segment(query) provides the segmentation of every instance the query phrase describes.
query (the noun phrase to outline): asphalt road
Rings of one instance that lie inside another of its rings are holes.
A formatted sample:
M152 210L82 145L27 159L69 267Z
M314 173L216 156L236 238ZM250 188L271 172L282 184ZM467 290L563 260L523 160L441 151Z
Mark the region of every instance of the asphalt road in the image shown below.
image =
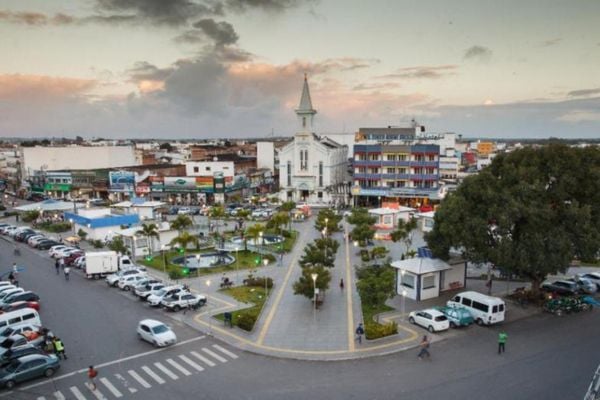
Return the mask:
M55 274L50 260L24 248L18 262L27 268L20 278L23 287L39 292L43 302L41 313L42 321L64 339L69 358L54 379L33 381L22 385L14 392L1 391L0 396L11 399L93 399L97 398L190 399L304 399L308 398L361 399L582 399L593 373L599 362L600 315L598 311L559 318L549 315L542 315L503 326L509 336L506 354L496 355L497 328L470 327L456 338L433 344L431 361L417 361L415 350L373 359L340 362L309 362L269 358L240 351L171 320L180 342L178 346L157 350L135 338L135 325L142 318L151 317L169 321L163 311L150 309L127 294L97 281L88 281L74 272L70 283ZM94 394L86 388L84 370L90 363L100 366L99 391ZM4 271L13 263L12 246L0 240L0 252Z

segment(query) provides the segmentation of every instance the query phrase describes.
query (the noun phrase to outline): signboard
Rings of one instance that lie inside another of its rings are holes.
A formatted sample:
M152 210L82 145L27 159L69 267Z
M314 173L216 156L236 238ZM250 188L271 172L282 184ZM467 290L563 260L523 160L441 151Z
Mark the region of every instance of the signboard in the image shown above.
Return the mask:
M116 192L133 192L135 185L135 173L130 171L109 171L109 191Z
M150 185L147 183L141 183L137 185L136 186L135 190L137 194L143 194L150 193Z
M151 191L154 192L163 192L164 190L164 177L160 176L150 176L149 178L151 186Z
M221 173L215 173L214 176L214 192L217 193L224 193L225 185L225 179L223 174Z
M197 192L196 183L196 177L164 177L164 190L168 192Z
M214 188L214 182L213 177L196 177L196 187L200 192L207 193L212 193Z
M47 191L53 191L70 192L71 190L72 185L70 184L50 183L46 183L44 186L44 190Z

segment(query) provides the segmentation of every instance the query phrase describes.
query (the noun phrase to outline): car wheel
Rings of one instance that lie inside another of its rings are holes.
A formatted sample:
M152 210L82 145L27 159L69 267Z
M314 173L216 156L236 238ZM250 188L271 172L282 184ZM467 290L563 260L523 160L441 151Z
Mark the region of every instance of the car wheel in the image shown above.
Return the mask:
M16 383L14 380L10 380L5 383L5 387L10 390L11 389L15 387Z
M413 317L409 317L409 323L414 324L415 322L414 318Z
M181 307L179 305L175 305L173 309L176 313L177 312L180 311Z
M123 289L126 291L130 291L130 287L129 286L125 286Z
M433 325L432 327L431 325L427 328L430 333L433 333L434 331Z
M159 347L157 342L154 340L152 341L154 342L152 342L154 346L155 347Z
M484 325L483 320L479 318L476 320L477 325L482 326Z
M46 377L50 377L54 375L55 371L53 368L49 368L45 370L44 374Z
M451 320L449 324L451 328L455 328L458 326L452 321Z

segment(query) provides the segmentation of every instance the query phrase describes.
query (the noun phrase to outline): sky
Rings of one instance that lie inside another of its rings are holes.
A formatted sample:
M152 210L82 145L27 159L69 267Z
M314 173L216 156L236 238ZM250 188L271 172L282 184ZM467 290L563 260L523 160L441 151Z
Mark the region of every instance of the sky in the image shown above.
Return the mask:
M600 1L590 0L369 0L0 0L0 137L26 137L73 136L112 138L236 138L293 135L298 129L294 110L298 105L305 73L308 77L313 105L318 112L315 121L317 133L355 132L361 127L407 126L413 118L432 132L455 132L466 137L523 138L600 138Z

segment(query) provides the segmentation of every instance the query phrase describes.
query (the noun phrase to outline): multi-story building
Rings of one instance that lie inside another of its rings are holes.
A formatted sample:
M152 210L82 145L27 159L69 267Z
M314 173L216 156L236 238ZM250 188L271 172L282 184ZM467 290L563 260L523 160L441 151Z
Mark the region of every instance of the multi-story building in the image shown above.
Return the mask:
M480 156L487 156L492 153L493 153L495 149L495 145L494 142L488 141L478 141L476 147L477 151Z
M312 105L308 84L305 76L300 105L296 111L300 129L294 136L294 140L280 149L279 156L279 174L280 200L285 201L306 202L313 205L324 205L345 204L348 198L347 156L348 152L347 147L325 137L317 136L313 130L313 123L314 117L317 112Z
M418 207L439 199L440 146L436 144L427 144L421 134L424 128L415 124L410 128L361 128L356 136L356 142L354 146L353 175L354 184L352 188L352 194L355 199L355 204L370 206L379 206L384 203L396 203L413 207Z

